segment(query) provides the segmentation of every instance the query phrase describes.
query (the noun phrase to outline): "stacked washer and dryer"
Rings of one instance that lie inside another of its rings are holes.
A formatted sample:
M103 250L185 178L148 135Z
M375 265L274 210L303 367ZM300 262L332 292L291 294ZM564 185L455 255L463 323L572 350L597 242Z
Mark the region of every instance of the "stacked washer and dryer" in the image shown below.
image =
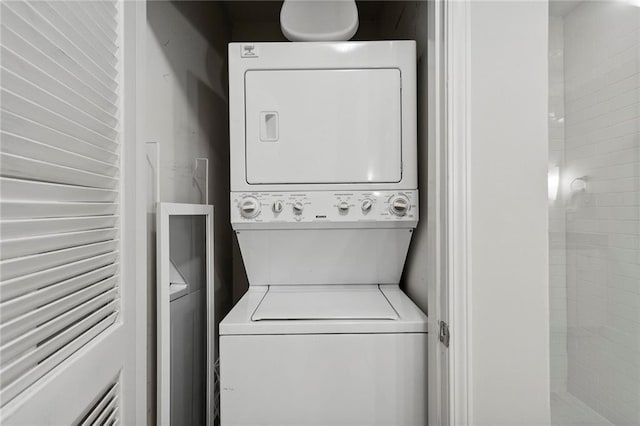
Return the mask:
M427 318L398 287L412 234L418 219L416 116L416 49L414 41L377 41L373 42L233 43L229 45L229 77L231 181L231 221L238 240L249 282L249 290L220 324L221 412L222 425L425 425L427 420Z

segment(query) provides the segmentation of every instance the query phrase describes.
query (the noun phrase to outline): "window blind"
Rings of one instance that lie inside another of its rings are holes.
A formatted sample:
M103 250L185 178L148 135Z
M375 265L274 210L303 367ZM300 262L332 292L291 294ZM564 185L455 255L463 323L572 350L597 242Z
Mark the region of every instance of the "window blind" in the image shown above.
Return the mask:
M117 1L49 2L10 1L1 3L0 90L0 407L23 392L115 322L119 311L119 100L119 50L118 5ZM109 396L104 403L113 405L115 400ZM110 410L102 410L97 414L109 416Z

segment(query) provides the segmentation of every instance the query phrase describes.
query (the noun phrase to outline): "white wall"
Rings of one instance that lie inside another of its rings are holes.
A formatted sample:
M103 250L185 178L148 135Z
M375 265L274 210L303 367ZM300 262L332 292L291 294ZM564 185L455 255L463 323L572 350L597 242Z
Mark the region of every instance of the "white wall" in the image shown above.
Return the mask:
M158 142L160 152L160 162L158 170L160 178L160 202L201 203L203 194L193 181L194 158L205 158L209 159L209 204L215 205L215 278L216 320L220 320L230 307L231 297L231 231L229 219L228 124L227 81L227 44L230 32L220 4L212 2L187 2L150 1L147 5L147 100L146 141ZM149 423L155 425L155 347L156 341L155 302L155 262L149 267ZM151 248L155 249L155 242L151 237ZM154 250L149 259L154 262Z
M564 179L566 198L568 317L569 391L615 424L640 424L640 119L640 8L624 2L583 2L564 18L566 138ZM587 186L585 191L570 191L572 179L586 175Z
M550 258L549 277L550 293L549 297L550 309L550 322L551 388L552 392L564 392L567 388L567 294L566 271L566 246L565 201L560 186L558 177L558 190L555 194L556 200L550 194L549 207L549 254ZM563 27L563 18L551 15L549 24L549 169L557 168L559 174L564 171L565 153L564 43Z
M549 423L549 334L547 168L548 157L547 134L548 12L546 2L472 2L470 3L469 50L470 174L469 178L470 226L470 377L469 383L471 395L470 425L541 425Z

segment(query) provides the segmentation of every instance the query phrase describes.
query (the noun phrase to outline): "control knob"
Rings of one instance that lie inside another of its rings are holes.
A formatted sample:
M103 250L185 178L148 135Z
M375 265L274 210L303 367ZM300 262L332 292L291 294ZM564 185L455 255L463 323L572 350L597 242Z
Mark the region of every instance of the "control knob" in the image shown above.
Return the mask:
M250 219L256 217L260 212L260 204L258 200L254 197L249 196L244 198L240 201L239 206L240 212L243 217Z
M338 207L339 211L341 214L345 214L348 213L349 208L349 204L345 201L343 201L339 203Z
M372 208L373 204L372 200L368 199L366 199L362 201L361 208L364 213L368 213Z
M389 208L391 213L397 216L404 216L409 209L410 203L409 199L405 195L399 194L392 197Z
M273 212L277 214L281 213L283 210L283 202L279 200L278 200L273 203L272 208Z
M303 213L304 207L302 203L300 202L295 202L293 205L293 210L294 214L299 215Z

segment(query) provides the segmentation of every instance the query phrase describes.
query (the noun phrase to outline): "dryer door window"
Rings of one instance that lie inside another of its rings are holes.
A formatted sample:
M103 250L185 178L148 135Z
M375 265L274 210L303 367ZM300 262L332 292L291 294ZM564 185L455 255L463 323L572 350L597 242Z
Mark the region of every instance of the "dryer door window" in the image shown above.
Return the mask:
M249 184L396 183L402 179L401 122L401 77L399 69L337 69L333 70L284 70L248 71L245 75L246 105L245 109L246 131L246 179Z

